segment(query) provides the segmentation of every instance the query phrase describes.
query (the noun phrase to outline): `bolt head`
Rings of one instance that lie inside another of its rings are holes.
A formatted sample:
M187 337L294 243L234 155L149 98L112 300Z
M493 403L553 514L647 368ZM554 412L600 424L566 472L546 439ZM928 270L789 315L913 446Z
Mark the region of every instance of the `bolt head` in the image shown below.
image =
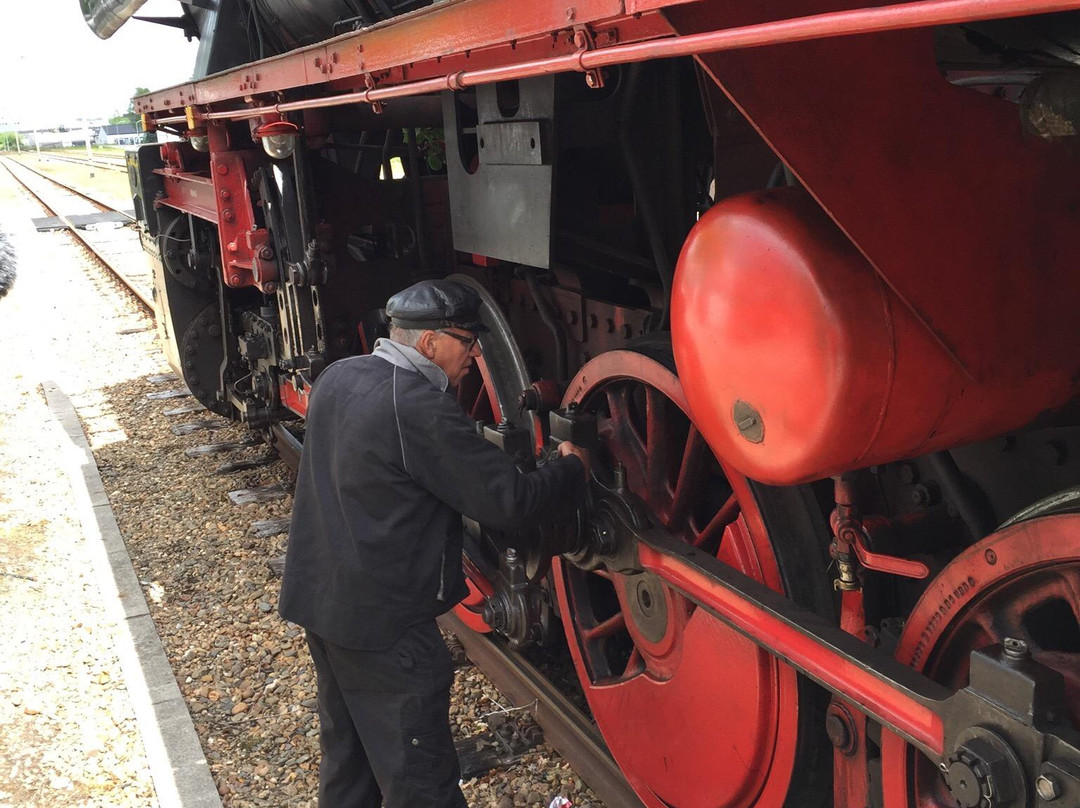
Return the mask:
M831 714L826 717L826 731L828 736L834 747L841 749L846 748L850 742L850 735L848 729L843 720L839 715Z
M1051 801L1057 799L1061 793L1060 785L1057 779L1053 775L1043 774L1038 777L1035 784L1036 790L1040 798L1046 801Z
M1006 656L1013 659L1023 659L1028 655L1029 651L1027 642L1018 638L1006 637L1003 642L1004 651Z

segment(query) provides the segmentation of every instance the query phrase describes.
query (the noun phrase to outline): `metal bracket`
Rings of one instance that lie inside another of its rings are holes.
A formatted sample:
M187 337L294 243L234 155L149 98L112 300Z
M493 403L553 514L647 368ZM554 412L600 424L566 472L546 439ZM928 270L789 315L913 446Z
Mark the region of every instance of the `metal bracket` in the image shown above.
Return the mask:
M581 55L596 48L595 40L590 29L584 25L574 25L573 43L579 49L578 53ZM604 80L600 69L588 69L581 67L584 72L586 84L592 89L601 89L604 85Z
M370 73L364 73L364 82L367 90L374 90L377 86L374 79ZM384 105L380 100L370 101L373 114L382 114L384 110Z

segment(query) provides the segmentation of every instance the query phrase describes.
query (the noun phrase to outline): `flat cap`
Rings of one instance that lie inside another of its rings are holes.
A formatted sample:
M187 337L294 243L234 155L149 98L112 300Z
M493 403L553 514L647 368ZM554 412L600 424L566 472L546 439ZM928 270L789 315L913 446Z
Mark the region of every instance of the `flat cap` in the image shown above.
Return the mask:
M385 313L391 325L406 329L435 329L447 327L455 327L476 332L488 331L481 319L481 300L479 294L469 286L453 280L429 280L419 282L392 296L387 303Z

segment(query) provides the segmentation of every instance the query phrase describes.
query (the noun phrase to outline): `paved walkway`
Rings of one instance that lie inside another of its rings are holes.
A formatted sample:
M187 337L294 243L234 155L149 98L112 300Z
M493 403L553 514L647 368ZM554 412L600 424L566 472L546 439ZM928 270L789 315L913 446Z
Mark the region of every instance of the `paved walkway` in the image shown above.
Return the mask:
M119 337L134 321L121 296L85 275L79 252L61 235L34 234L28 221L37 214L6 175L0 177L0 220L12 237L19 255L19 276L12 292L0 302L0 344L5 349L0 371L0 599L6 617L0 642L0 806L136 808L220 808L221 804L183 701L164 656L71 400L76 398L84 417L110 417L94 409L102 391L121 373L136 375L161 369L150 331Z

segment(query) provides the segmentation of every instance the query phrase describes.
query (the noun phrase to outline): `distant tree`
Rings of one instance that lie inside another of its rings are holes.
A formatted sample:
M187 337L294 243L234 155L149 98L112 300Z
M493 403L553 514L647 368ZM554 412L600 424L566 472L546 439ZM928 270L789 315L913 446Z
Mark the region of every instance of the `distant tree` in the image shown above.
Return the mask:
M149 88L140 87L136 87L133 93L126 112L122 113L118 113L109 118L109 124L120 124L127 123L135 125L139 122L139 115L135 112L134 101L134 96L142 95L149 92Z
M15 131L4 131L0 133L0 148L8 150L15 150L18 145L25 145L25 139L20 137Z

